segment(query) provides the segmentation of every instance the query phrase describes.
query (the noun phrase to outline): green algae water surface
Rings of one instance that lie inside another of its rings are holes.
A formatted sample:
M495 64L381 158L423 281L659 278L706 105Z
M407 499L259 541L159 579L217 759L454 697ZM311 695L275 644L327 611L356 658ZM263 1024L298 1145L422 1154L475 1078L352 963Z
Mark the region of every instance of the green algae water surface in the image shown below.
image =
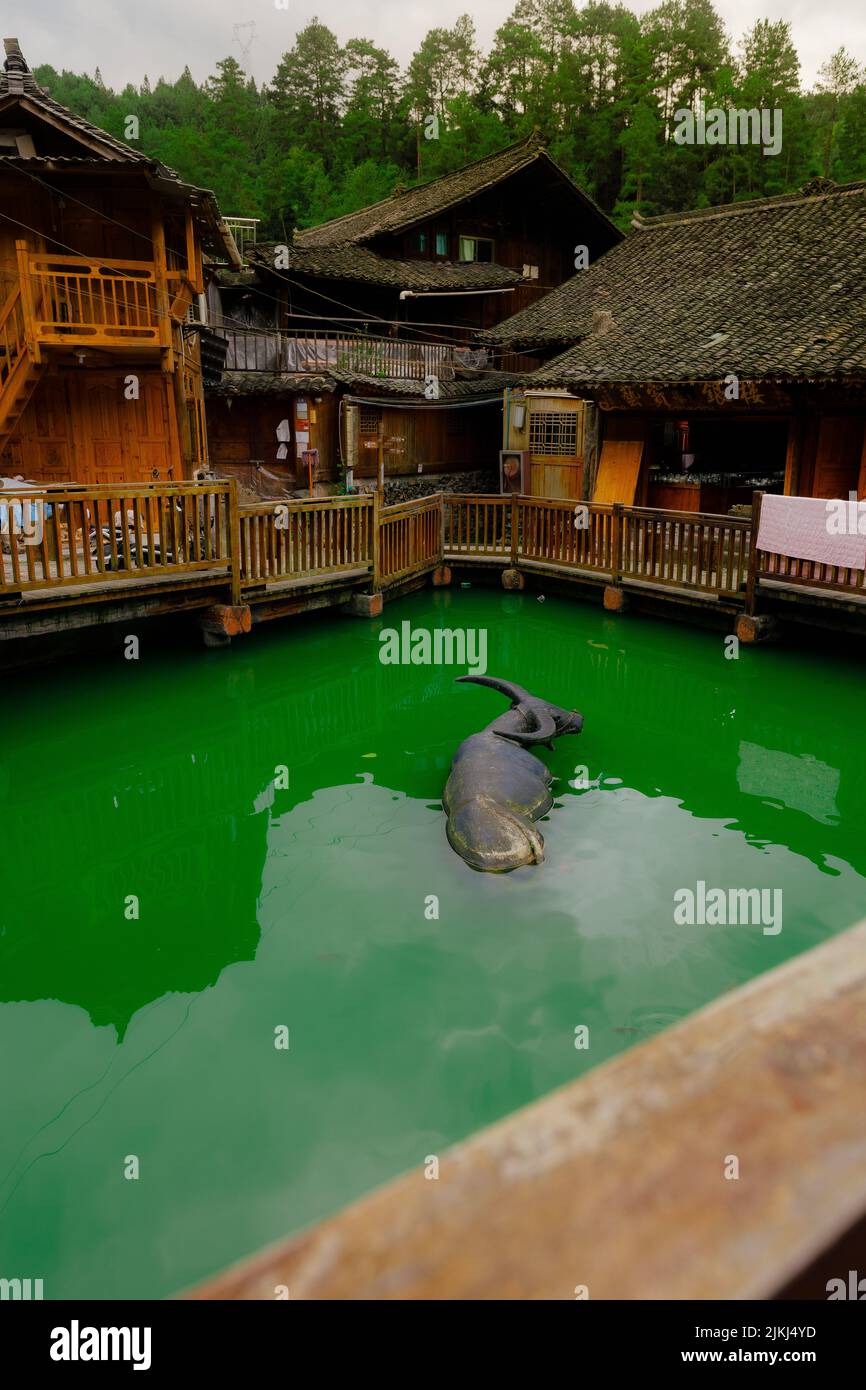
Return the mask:
M843 657L764 648L728 661L722 636L556 600L461 588L397 602L374 624L332 616L271 627L218 652L159 649L144 631L139 661L112 655L16 677L3 683L0 773L5 859L0 925L0 1277L43 1279L45 1297L163 1297L324 1214L467 1134L578 1075L742 982L841 930L866 913L866 752L862 716L863 667ZM506 708L496 692L453 682L462 668L380 664L379 632L409 619L413 627L486 630L489 669L585 716L585 731L540 754L556 774L556 805L543 825L547 862L503 877L473 873L447 846L440 798L457 743ZM781 929L676 923L674 894L698 885L780 891Z

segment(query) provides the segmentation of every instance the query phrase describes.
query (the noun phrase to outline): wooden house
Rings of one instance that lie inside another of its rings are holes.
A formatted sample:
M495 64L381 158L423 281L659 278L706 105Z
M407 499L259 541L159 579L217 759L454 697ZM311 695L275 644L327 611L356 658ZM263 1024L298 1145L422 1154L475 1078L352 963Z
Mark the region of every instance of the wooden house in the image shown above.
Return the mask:
M623 242L544 299L482 334L493 350L520 350L539 364L524 380L529 389L553 388L584 397L598 408L592 466L587 471L584 496L600 501L717 513L750 501L754 488L813 497L866 496L866 238L866 182L841 186L819 178L796 194L668 215L640 222Z
M417 188L403 190L370 207L296 234L289 245L247 245L245 274L223 273L211 302L211 324L221 323L228 347L223 379L207 391L208 417L214 466L266 487L335 485L348 469L356 482L385 485L390 496L408 496L441 485L489 489L495 480L502 432L502 392L522 363L478 347L477 332L534 303L570 276L579 246L598 257L620 240L621 234L533 137Z
M198 301L205 291L204 253L241 264L212 194L183 183L174 172L92 125L56 102L34 79L15 39L7 39L0 81L0 474L41 482L108 483L189 477L208 462L202 383Z

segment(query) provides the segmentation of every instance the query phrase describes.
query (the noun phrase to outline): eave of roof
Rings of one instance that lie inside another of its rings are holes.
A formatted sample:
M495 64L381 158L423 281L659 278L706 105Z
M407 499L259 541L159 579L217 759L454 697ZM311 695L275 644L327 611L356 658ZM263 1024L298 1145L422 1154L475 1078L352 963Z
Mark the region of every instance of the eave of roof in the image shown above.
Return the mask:
M245 251L247 262L258 269L278 275L307 275L325 279L354 281L413 292L504 288L519 284L523 277L516 270L493 263L469 262L436 262L393 260L378 255L365 247L350 243L332 246L309 248L292 243L287 249L288 267L275 268L279 250L286 259L284 247L261 243Z
M231 397L252 396L283 396L301 394L321 394L334 392L336 382L329 376L279 373L255 371L224 370L219 382L205 383L205 390L209 394Z

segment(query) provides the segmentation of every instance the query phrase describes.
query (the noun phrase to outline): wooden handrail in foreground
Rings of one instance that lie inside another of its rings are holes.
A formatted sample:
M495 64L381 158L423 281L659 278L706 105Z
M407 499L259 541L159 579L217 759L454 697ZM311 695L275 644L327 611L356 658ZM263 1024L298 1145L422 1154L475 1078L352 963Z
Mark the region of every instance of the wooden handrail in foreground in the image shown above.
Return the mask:
M369 495L262 503L239 508L240 584L247 585L297 578L337 575L345 571L373 567L374 501Z
M423 1147L414 1170L309 1230L206 1282L186 1296L198 1299L275 1299L288 1290L290 1299L735 1299L770 1298L861 1218L866 1210L866 935L865 922L755 979L554 1093L439 1155L439 1178L427 1180ZM739 1178L725 1177L737 1159Z
M384 585L399 581L440 564L442 552L442 497L436 494L381 508L379 515L379 556L377 583Z
M83 585L105 586L174 576L178 580L204 575L230 574L235 564L230 522L230 497L234 482L184 483L61 486L0 491L0 597L35 590L76 589Z

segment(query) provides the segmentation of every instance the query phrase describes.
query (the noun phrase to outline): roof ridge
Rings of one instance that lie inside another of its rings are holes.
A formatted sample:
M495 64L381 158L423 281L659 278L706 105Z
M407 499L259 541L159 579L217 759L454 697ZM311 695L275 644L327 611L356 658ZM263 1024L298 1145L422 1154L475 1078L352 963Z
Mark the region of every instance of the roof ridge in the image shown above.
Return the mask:
M302 230L300 234L318 232L325 228L337 227L340 223L357 217L359 213L372 213L377 209L392 205L421 191L426 191L447 180L502 157L523 147L535 157L541 153L552 159L540 139L539 133L535 129L531 134L447 172L391 193L386 197L363 207ZM363 232L355 240L363 239Z
M814 180L795 192L708 206L661 214L651 217L641 218L636 231L652 230L657 227L679 225L690 221L709 220L715 217L735 216L776 207L791 206L866 190L866 180L851 181L844 184L835 184L831 187L812 187L818 181Z

